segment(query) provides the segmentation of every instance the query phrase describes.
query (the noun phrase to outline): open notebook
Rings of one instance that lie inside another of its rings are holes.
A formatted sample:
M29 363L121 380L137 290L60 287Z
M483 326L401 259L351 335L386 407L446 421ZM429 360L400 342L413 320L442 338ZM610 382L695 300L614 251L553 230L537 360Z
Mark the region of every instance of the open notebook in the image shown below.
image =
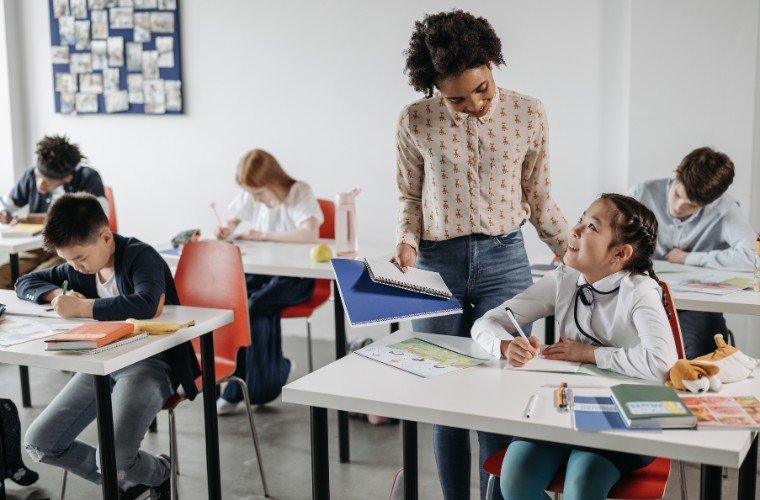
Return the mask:
M408 266L406 273L402 272L397 266L384 257L376 257L374 258L365 258L365 262L371 279L375 282L380 283L447 299L453 296L448 288L439 273Z

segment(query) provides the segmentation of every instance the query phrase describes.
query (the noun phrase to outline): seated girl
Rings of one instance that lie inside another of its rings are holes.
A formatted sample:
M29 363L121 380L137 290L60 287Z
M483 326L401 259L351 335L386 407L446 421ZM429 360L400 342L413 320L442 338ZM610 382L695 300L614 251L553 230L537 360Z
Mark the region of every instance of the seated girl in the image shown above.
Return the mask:
M555 315L562 341L546 347L542 353L545 358L589 363L629 376L662 384L668 370L677 360L676 348L662 299L662 292L652 267L657 233L657 222L652 212L633 198L616 194L603 194L584 213L571 232L563 266L550 273L525 291L485 314L472 328L472 337L494 355L503 356L514 366L523 366L542 351L538 338L511 337L516 331L505 311L510 309L521 326L550 315ZM655 458L545 442L513 438L503 461L500 483L504 499L547 499L545 489L560 469L566 467L564 494L565 499L603 499L622 475L649 464Z

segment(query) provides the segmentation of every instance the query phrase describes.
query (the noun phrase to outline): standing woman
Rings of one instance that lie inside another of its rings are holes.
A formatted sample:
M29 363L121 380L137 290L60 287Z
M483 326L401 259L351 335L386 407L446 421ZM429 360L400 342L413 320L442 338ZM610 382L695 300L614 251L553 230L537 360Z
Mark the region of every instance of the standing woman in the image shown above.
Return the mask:
M438 271L463 307L463 315L415 320L413 330L467 337L476 318L527 288L532 281L521 232L522 223L529 220L536 228L541 239L559 256L564 255L568 232L567 221L550 195L547 120L540 100L496 87L491 69L504 63L499 39L488 20L457 10L427 16L416 23L406 55L406 72L413 87L427 96L403 108L397 128L397 178L400 201L394 262L404 270L409 266ZM434 426L435 457L445 499L469 499L470 477L470 453L469 430ZM509 437L478 431L480 447L480 494L484 496L487 478L481 467L484 459L508 445Z

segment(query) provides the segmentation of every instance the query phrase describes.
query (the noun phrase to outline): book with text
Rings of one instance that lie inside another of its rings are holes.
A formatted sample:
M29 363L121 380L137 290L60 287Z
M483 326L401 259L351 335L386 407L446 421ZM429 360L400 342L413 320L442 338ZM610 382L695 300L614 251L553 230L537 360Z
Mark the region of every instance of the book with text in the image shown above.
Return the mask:
M611 387L612 398L627 426L631 428L651 427L668 428L694 428L697 423L696 417L682 401L674 389L663 385L619 384Z
M50 351L54 350L95 349L133 334L134 330L134 324L126 322L94 322L81 325L56 335L45 340L47 344L46 350Z
M592 431L615 430L661 430L658 428L628 428L623 420L614 403L611 397L607 397L574 396L573 401L572 409L573 421L573 429L578 430Z
M450 298L452 294L446 285L439 273L408 266L407 273L403 272L386 258L365 258L365 262L371 279L375 282L397 287L446 299Z

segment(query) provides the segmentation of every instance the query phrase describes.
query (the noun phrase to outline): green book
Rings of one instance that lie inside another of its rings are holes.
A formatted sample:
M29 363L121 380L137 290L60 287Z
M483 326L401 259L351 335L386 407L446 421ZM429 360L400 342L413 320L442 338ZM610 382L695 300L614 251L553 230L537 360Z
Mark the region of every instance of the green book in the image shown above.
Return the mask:
M612 398L628 428L694 428L697 424L696 417L682 401L674 389L663 385L657 386L653 385L619 384L611 388Z

